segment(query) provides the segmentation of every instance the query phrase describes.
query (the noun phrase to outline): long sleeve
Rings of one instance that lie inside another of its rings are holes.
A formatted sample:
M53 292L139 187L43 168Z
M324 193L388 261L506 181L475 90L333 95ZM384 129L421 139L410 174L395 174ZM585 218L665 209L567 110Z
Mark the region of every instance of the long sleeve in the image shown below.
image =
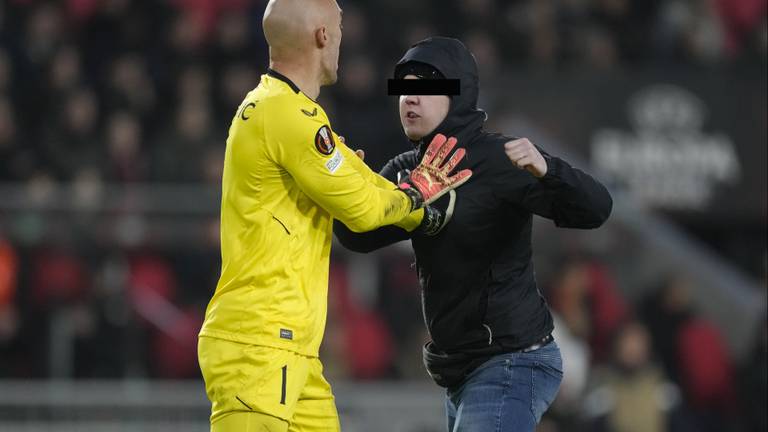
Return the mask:
M392 166L386 165L379 174L374 172L356 155L346 146L341 148L344 156L354 168L365 178L372 183L377 185L381 188L389 190L398 188L395 183L397 173ZM408 232L412 231L420 225L424 213L424 209L417 209L408 214L406 217L392 224L403 229Z
M527 172L520 172L521 175L527 176L527 181L521 185L511 194L522 207L535 214L553 220L558 227L590 229L599 227L607 220L612 210L612 199L606 187L586 173L569 165L566 161L542 152L548 167L546 175L538 180ZM516 169L510 165L510 169Z
M367 253L411 238L413 230L420 224L423 213L423 209L418 212L412 212L408 218L397 226L393 225L382 227L372 231L361 233L355 233L344 224L338 221L334 221L334 233L342 245L355 252ZM412 168L405 162L413 157L408 152L388 162L379 174L389 182L395 182L398 171Z
M333 231L340 243L346 248L355 252L364 253L368 253L401 241L407 240L411 238L411 233L402 228L393 225L382 227L372 231L361 233L355 233L338 221L334 221L334 226Z
M383 226L399 222L411 213L410 200L392 184L382 187L380 182L371 181L371 177L377 175L365 166L354 166L353 153L333 134L328 125L308 118L295 109L275 109L269 113L284 120L274 121L268 142L273 143L272 156L292 177L305 194L334 217L356 232L368 231ZM292 126L285 118L292 118L296 120Z

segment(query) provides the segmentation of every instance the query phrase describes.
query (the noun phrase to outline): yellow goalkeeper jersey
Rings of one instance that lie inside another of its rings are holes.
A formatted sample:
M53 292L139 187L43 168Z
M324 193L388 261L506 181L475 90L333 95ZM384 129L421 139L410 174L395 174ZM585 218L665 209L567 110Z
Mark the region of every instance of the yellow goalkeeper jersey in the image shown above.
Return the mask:
M411 231L420 223L423 211L410 212L410 201L395 185L372 171L338 138L321 106L304 94L287 78L271 70L262 77L259 85L247 95L232 120L226 147L222 185L221 220L222 270L216 290L208 306L200 335L284 349L308 356L317 356L326 321L328 275L333 218L337 218L353 231L368 231L384 225L395 224Z

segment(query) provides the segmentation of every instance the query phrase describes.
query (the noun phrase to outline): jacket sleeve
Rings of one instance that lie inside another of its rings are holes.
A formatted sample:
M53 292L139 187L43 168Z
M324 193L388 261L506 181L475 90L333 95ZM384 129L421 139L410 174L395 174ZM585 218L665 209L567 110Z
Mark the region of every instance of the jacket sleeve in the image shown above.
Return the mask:
M340 220L354 232L363 232L401 221L411 212L411 203L408 197L394 187L382 187L369 177L376 173L361 173L350 159L351 151L333 135L329 125L300 115L298 109L281 109L277 107L272 112L275 118L264 118L270 122L268 141L272 158L289 173L301 190L333 217Z
M408 223L403 226L394 226L396 225L385 226L372 231L361 233L356 233L351 230L344 224L337 221L334 222L334 233L341 244L348 249L356 252L367 253L390 245L401 241L410 239L412 235L412 231L416 229L421 222L423 215L423 209L418 212L413 212L409 217ZM388 181L392 182L396 181L397 172L400 168L396 158L388 162L381 171L380 175Z
M547 163L547 173L542 178L538 179L526 171L519 170L510 163L509 170L517 170L517 177L523 176L527 179L522 182L512 182L519 184L510 194L517 203L532 213L553 220L557 227L590 229L599 227L607 220L612 210L612 199L606 187L585 172L573 167L563 160L541 151Z

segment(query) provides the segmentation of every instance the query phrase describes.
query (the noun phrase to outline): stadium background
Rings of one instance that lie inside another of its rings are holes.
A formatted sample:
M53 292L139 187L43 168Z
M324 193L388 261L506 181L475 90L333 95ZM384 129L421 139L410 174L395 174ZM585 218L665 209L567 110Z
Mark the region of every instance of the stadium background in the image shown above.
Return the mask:
M336 129L377 170L390 157L409 148L398 124L395 99L385 95L385 83L397 59L410 44L432 33L460 37L477 56L481 78L481 106L490 113L488 128L524 137L590 170L611 186L616 205L611 221L598 231L555 230L548 221L536 220L534 247L538 282L557 315L557 336L565 357L566 376L559 398L542 423L540 431L766 431L766 363L766 49L768 41L765 0L461 0L439 1L370 0L344 2L344 32L338 85L324 89L320 98ZM0 4L0 431L95 431L206 430L207 407L195 358L196 335L219 270L217 210L222 159L228 123L244 93L255 85L266 67L267 53L260 27L265 1L3 0ZM335 245L331 267L329 319L322 356L347 431L442 431L443 425L441 391L428 380L419 359L424 333L409 244L403 244L369 255L352 254Z

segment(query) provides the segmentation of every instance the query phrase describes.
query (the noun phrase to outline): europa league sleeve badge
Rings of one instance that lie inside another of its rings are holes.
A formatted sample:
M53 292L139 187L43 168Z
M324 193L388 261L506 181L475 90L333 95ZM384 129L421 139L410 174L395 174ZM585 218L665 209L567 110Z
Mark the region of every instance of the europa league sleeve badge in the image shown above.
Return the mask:
M322 154L327 156L332 154L335 149L335 144L332 133L330 129L327 125L322 125L319 129L316 134L314 139L315 149Z

